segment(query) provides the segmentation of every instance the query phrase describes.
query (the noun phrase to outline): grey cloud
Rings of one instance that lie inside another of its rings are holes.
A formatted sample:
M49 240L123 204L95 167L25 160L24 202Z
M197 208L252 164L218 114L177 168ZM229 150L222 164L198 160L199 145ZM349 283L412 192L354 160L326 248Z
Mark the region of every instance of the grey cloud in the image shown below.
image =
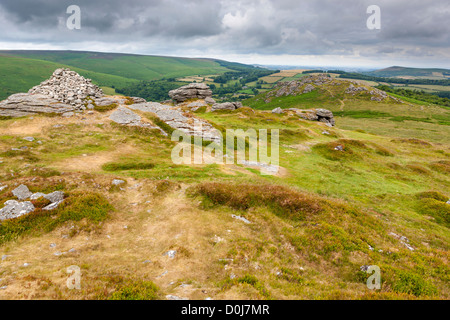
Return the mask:
M244 54L341 55L352 55L357 51L364 55L376 57L397 54L417 57L422 55L429 60L431 52L442 59L447 58L450 45L450 3L446 0L421 1L417 0L350 0L344 1L328 0L126 0L93 1L89 0L0 0L0 16L6 32L0 35L0 42L25 42L59 44L93 42L126 46L147 48L150 43L159 50L165 50L167 54L189 51ZM82 8L82 30L68 31L63 23L68 16L65 11L68 6L74 4ZM367 7L375 3L381 7L382 30L376 31L366 29Z

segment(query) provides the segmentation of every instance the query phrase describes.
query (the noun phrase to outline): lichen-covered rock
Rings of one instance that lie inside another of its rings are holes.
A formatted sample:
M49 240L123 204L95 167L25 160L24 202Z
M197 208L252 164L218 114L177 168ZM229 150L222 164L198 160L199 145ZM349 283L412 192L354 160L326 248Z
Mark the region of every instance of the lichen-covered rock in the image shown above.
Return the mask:
M206 99L212 97L212 92L208 85L201 83L192 83L190 84L171 91L169 93L170 98L178 104L190 99Z
M217 103L212 106L211 111L228 110L234 111L235 110L243 107L242 103L240 102L227 102L219 104Z
M34 194L28 189L28 187L22 184L23 185L21 185L12 191L13 195L19 199L19 200L23 200L28 199Z
M19 202L14 200L10 200L5 202L5 206L1 209L0 210L0 221L2 220L13 219L20 217L29 213L35 210L35 209L34 205L30 202L29 201L25 202Z
M141 123L141 119L142 119L140 116L129 109L125 107L120 107L114 111L110 116L109 119L119 124L126 125L138 125Z
M55 113L62 114L76 110L76 107L61 102L42 94L37 94L20 93L9 96L6 100L0 102L0 116L19 117L42 113Z

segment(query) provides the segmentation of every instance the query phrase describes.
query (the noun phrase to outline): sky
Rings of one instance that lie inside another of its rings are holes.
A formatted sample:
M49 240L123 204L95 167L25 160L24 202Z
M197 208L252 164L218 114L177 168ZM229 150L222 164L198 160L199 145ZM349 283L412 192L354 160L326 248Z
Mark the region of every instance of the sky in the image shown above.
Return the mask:
M45 50L70 50L112 52L189 57L207 57L252 64L275 65L385 68L394 65L413 67L429 67L450 68L450 0L207 0L0 0L0 50L24 49ZM66 10L71 4L80 7L80 29L68 29L67 20L72 16ZM366 11L371 4L380 7L379 29L368 29L367 22L374 13Z

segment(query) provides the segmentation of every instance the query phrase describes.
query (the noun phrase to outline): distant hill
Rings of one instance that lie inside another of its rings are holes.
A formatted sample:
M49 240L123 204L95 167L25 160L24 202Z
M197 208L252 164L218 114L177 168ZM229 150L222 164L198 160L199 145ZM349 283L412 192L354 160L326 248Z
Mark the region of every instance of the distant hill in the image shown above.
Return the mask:
M164 78L173 78L197 75L219 75L237 69L257 69L252 66L228 62L220 60L138 55L128 54L70 51L0 51L0 100L4 99L14 93L26 91L49 77L56 68L63 67L69 68L86 77L90 78L98 85L112 88L123 87L142 81L156 80Z
M415 77L435 79L439 79L450 78L450 69L429 68L431 69L417 68L410 68L397 66L393 66L388 68L364 73L365 74L378 77Z

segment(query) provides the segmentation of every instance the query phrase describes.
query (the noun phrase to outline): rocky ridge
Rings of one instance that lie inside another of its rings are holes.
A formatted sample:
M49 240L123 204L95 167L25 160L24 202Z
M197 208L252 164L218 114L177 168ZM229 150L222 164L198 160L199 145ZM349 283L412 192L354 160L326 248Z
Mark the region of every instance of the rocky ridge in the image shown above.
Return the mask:
M348 85L344 92L345 94L353 96L363 94L369 96L372 101L383 101L390 99L403 104L403 101L397 98L389 96L383 91L373 88L369 88L356 81L343 80L339 79L334 79L326 75L311 75L303 77L301 80L296 80L285 82L279 82L273 91L267 93L265 100L266 103L271 102L273 98L285 96L296 96L308 93L318 89L323 88L326 90L326 86L335 86Z

